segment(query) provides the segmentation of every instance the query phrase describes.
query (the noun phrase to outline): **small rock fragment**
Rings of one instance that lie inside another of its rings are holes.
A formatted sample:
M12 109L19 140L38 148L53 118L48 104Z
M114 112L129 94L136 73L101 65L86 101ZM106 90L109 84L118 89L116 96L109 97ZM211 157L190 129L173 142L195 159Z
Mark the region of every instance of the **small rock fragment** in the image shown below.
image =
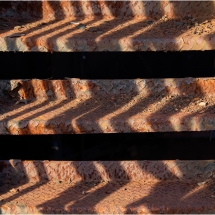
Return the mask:
M199 100L200 99L196 97L196 99L195 97L192 101L194 102Z
M10 192L15 193L19 192L19 189L14 189L14 188L10 190Z
M22 99L18 101L14 104L17 104L22 103L27 104L27 100L23 99Z
M16 190L14 188L9 191L11 192L16 192Z
M71 80L71 78L67 77L63 77L67 80Z
M80 24L76 26L78 27L76 28L82 29L86 29L86 25L82 24Z
M70 22L70 24L80 25L79 24L81 23L77 22Z
M20 26L16 26L15 25L14 30L18 30L23 27Z
M163 21L167 21L168 19L169 18L165 17L164 16Z
M204 113L205 111L206 110L203 110L199 111L199 113Z
M21 31L22 30L26 28L27 27L23 25L21 26L15 26L14 29L15 30Z
M98 30L98 29L94 27L90 27L92 28L87 29L88 31L93 32L97 32Z
M198 186L201 186L207 183L207 181L205 181L197 183Z
M202 106L206 106L206 103L205 102L201 102L197 105Z
M210 21L206 20L201 24L205 24L209 22Z

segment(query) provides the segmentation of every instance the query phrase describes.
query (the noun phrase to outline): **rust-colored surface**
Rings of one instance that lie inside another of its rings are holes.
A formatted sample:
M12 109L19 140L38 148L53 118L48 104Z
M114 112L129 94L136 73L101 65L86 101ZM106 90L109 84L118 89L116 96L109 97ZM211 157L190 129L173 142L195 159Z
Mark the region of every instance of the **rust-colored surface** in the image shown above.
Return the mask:
M69 2L59 1L53 2L1 2L0 19L0 51L30 51L53 52L100 51L171 51L194 50L212 50L215 46L214 32L215 21L214 17L215 13L213 1L207 2L173 2L166 2L120 1L115 2L107 1L101 1L95 2L91 1Z
M215 78L187 78L183 79L145 79L123 80L82 80L78 79L56 80L41 80L11 81L12 91L8 91L7 97L1 99L0 118L0 134L13 134L17 135L26 134L53 134L76 133L98 133L153 132L180 131L202 131L215 129L215 109L214 111L215 99L214 93L215 85ZM22 86L16 87L18 82Z
M214 187L215 161L129 161L94 161L90 162L56 161L28 161L10 160L10 161L0 161L0 172L3 183L0 188L0 203L1 213L47 213L97 213L106 214L137 213L141 214L162 213L214 213L215 208L214 199L215 192Z
M102 1L90 1L85 1L30 1L26 2L20 1L13 1L1 2L1 8L0 13L2 17L33 18L54 18L77 17L97 17L101 16L124 17L138 16L155 18L160 17L164 14L171 18L176 17L192 16L195 17L210 17L215 14L213 1L204 1L200 2L194 1L174 1L170 2L164 1Z
M180 180L186 180L203 181L215 177L215 160L203 161L182 161L178 160L162 161L32 161L10 160L8 161L0 161L0 182L8 184L19 184L28 179L28 181L33 183L41 181L46 181L48 180L53 181L76 182L83 181L88 182L113 181L155 181L155 182L167 180L175 181Z
M0 196L4 199L1 203L1 210L2 214L12 214L16 213L27 214L25 213L33 214L37 213L48 214L58 213L87 214L122 214L126 213L143 214L166 213L214 213L215 209L214 198L214 191L212 185L204 185L200 187L195 183L189 182L162 182L158 183L136 182L130 182L122 184L118 182L112 183L103 182L95 186L93 184L77 183L66 184L62 183L59 184L55 183L40 184L30 183L18 187L18 193L15 189ZM8 186L1 186L0 191L4 192L8 190Z

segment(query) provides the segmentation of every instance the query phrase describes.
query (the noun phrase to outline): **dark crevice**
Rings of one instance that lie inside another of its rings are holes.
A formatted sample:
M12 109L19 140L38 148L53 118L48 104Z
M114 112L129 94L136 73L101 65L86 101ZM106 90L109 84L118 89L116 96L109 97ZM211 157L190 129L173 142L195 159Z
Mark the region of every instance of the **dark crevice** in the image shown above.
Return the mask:
M0 136L1 146L1 159L41 160L176 160L174 159L184 160L215 159L214 149L215 151L215 142L214 137L210 131L206 132L194 132L146 133L122 134L98 134L76 135L45 135L13 136Z
M144 78L173 78L196 77L210 77L214 76L214 61L215 51L190 51L188 52L120 52L68 53L19 53L8 52L6 53L0 52L0 62L1 68L0 79L31 79L35 78L42 79L50 78L57 79L63 79L66 77L88 79L121 79Z

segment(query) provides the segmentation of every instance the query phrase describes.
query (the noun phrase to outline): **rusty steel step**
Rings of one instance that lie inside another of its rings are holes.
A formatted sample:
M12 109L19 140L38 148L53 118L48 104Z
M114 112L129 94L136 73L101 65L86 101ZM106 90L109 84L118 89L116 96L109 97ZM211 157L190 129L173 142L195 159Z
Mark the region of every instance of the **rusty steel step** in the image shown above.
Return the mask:
M50 214L57 213L89 213L112 214L137 213L141 214L166 213L214 213L215 209L215 205L214 201L215 195L214 183L215 171L215 161L181 161L177 160L167 161L94 161L90 162L60 161L32 161L10 160L10 161L0 161L0 179L1 183L0 192L0 208L2 214L17 213L27 213L31 214L36 213Z
M0 102L0 134L12 134L16 135L29 134L57 134L90 133L117 133L140 132L157 132L180 131L198 131L215 130L215 111L214 107L215 101L214 93L215 85L215 78L195 78L173 79L150 79L116 80L92 80L68 79L64 80L24 80L0 81L0 93L1 97Z
M66 52L89 51L171 51L194 50L213 50L215 46L214 28L215 24L214 14L215 16L214 2L196 2L190 1L186 2L148 1L68 1L37 1L33 2L0 2L0 51L13 51L32 52L36 51L43 52Z

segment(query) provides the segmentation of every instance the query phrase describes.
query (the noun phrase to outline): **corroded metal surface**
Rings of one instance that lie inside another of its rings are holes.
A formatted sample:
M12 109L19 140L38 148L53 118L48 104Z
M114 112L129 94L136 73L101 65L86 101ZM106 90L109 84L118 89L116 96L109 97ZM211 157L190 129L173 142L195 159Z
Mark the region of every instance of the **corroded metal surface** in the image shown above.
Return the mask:
M203 213L214 212L215 208L214 203L214 187L215 161L128 161L104 161L82 162L28 161L10 160L10 161L0 161L0 170L1 178L5 179L0 188L0 203L1 213L5 214L12 213L43 213L47 214L58 213L96 213L107 214L138 213L142 214L155 213ZM18 175L26 176L26 180L13 180Z
M155 79L115 80L82 80L78 79L56 80L29 80L23 81L13 80L11 84L15 88L7 93L8 97L0 100L1 105L0 112L0 134L13 134L17 135L26 134L53 134L76 133L98 133L153 132L180 131L202 131L215 129L215 98L214 94L215 84L215 78L186 78L184 79Z
M2 3L1 13L3 18L2 19L0 29L0 51L30 51L53 52L100 51L171 51L194 50L212 50L215 46L214 31L215 22L214 17L215 13L213 1L209 2L169 2L165 1L161 2L125 1L115 2L105 1L91 2L93 1L69 2L16 2Z

